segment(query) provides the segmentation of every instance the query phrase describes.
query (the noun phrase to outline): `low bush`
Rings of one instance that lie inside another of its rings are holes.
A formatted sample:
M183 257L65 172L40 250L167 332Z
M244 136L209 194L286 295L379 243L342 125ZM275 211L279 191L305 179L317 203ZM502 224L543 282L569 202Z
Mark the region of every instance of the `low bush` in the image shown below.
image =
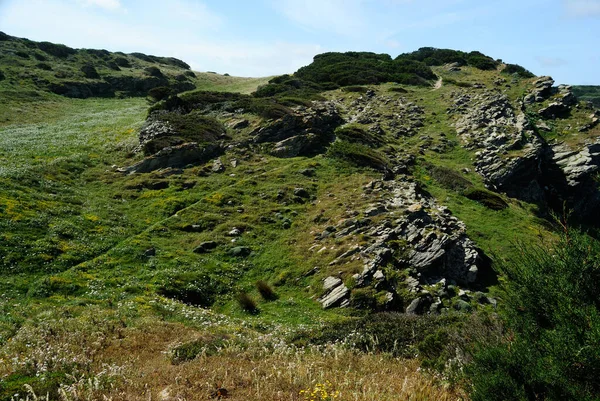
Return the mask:
M159 78L164 78L164 76L160 69L158 67L150 66L151 67L146 67L144 70L145 73L151 76Z
M36 44L38 48L46 53L59 58L65 58L69 56L77 53L77 50L69 47L62 44L56 44L49 42L40 42Z
M389 162L381 153L362 144L358 143L352 143L342 140L337 140L328 148L327 155L330 157L343 160L358 166L370 167L380 171L389 171Z
M204 272L192 271L167 271L158 275L156 279L157 292L161 295L187 304L204 307L210 307L215 301L217 295L225 291L224 285L216 278Z
M130 62L127 58L123 57L116 57L114 60L114 62L120 67L129 68L133 67L132 66Z
M172 364L176 365L193 360L200 355L212 356L217 354L226 344L229 339L229 337L225 335L211 335L213 336L206 337L179 345L171 349L169 353L169 357Z
M93 64L89 63L87 63L81 67L80 70L84 75L86 78L93 79L97 79L101 78L97 71Z
M366 132L365 130L359 127L355 126L344 126L336 129L335 134L340 140L345 141L351 143L357 143L372 147L377 147L382 144L382 140L381 136Z
M536 76L534 74L523 67L519 65L515 64L506 64L506 66L502 71L502 73L514 75L512 74L515 74L523 78L531 78Z
M166 98L172 94L172 89L169 87L164 86L161 86L150 89L148 92L148 96L154 100L154 101L158 101L162 100Z
M52 67L49 64L45 63L37 63L36 66L38 68L47 71L52 71Z
M455 191L464 191L472 187L473 185L468 179L464 178L462 174L451 169L443 166L428 165L426 168L431 177L436 181L443 187Z
M508 204L497 194L493 192L483 189L474 188L470 188L464 191L463 195L469 199L476 201L481 204L490 209L495 210L502 210L507 208Z
M366 93L369 89L368 87L360 86L347 86L341 89L345 92Z
M428 66L418 61L406 59L399 59L393 60L389 55L364 52L358 52L336 53L332 52L315 56L313 62L309 65L301 68L293 75L298 78L328 86L332 84L339 86L351 86L371 84L378 84L388 82L394 82L412 85L428 85L430 80L435 79L435 75Z
M592 237L573 229L566 229L555 247L543 246L521 245L518 257L510 263L497 262L497 267L503 278L501 288L503 292L502 314L506 332L499 342L483 342L468 371L472 381L472 401L549 400L598 400L600 392L600 297L600 243Z

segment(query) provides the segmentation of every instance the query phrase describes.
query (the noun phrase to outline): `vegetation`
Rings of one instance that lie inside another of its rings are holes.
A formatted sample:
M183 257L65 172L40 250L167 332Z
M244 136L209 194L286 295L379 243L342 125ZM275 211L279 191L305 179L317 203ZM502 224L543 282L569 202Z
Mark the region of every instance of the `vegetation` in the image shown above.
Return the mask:
M113 53L103 50L54 48L0 34L0 44L22 53L0 52L0 67L6 74L0 89L0 275L0 399L191 399L215 397L227 393L234 399L440 400L495 399L594 399L598 393L597 318L598 246L592 235L570 232L559 240L536 206L488 190L474 168L475 151L463 147L454 127L455 92L475 93L474 82L492 89L500 74L494 61L481 54L423 49L400 59L369 53L328 53L294 75L255 79L191 72L178 60L140 54ZM355 278L364 270L363 254L381 232L394 233L408 215L429 227L426 238L437 240L449 233L428 223L428 213L438 213L424 200L409 210L400 206L379 207L393 194L389 184L395 173L397 182L415 189L418 196L432 195L445 217L463 220L469 237L493 260L501 275L501 288L459 288L449 281L418 281L419 290L444 300L424 316L402 313L418 296L406 281L417 272L408 261L412 249L402 238L388 241L391 258L383 249L381 271L396 292L396 298L374 281L365 286ZM275 157L270 143L257 143L257 134L272 129L276 138L287 129L302 140L315 137L311 127L298 126L301 114L316 101L333 100L346 125L324 128L331 138L327 152L286 158ZM135 165L163 147L189 142L226 144L218 160L198 160L182 168L168 167L148 173L124 174L119 168ZM130 77L163 84L142 90L140 97L65 98L35 80L78 88ZM349 308L324 309L316 300L326 294L323 284L326 277L340 277L348 289ZM144 122L158 121L169 128L140 147L139 134ZM504 92L512 103L522 99L532 80L514 78ZM583 108L568 118L552 120L550 130L566 130L591 113ZM192 82L200 89L176 94L175 82ZM542 238L548 248L516 247L515 242L530 244ZM455 72L441 66L451 61L466 67ZM345 113L354 104L372 115ZM430 88L435 75L443 78L441 87ZM16 77L25 70L34 71L20 82ZM585 140L599 133L592 128Z
M509 74L515 74L522 78L530 78L535 77L535 75L523 67L519 65L515 64L506 64L505 68L502 71L502 73Z
M561 236L560 241L550 250L547 246L521 245L521 257L513 263L497 265L504 277L503 288L505 334L499 343L482 345L470 370L473 380L472 400L529 400L533 399L556 400L596 400L600 392L597 376L600 371L600 311L598 282L600 277L600 242L574 229L567 229Z
M447 49L440 49L429 47L424 47L412 53L407 53L399 55L395 60L413 60L421 62L428 66L439 66L451 63L455 63L460 66L467 65L483 70L494 70L500 63L478 51L466 52Z
M413 85L429 85L429 81L435 79L433 72L421 62L407 59L398 59L394 60L388 55L363 52L349 52L345 53L326 53L316 56L312 64L301 68L295 73L296 77L307 81L329 85L333 84L341 86L376 84L390 82Z
M573 91L576 96L582 100L591 102L596 108L600 107L600 86L582 85L580 86L573 86Z

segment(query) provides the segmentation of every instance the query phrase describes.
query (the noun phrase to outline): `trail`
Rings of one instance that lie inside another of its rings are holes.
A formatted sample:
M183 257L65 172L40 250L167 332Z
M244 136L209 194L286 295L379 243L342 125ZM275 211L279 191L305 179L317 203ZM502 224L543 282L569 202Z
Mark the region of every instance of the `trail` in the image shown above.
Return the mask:
M442 87L443 80L441 76L438 76L438 79L434 85L433 89L431 90L437 90Z

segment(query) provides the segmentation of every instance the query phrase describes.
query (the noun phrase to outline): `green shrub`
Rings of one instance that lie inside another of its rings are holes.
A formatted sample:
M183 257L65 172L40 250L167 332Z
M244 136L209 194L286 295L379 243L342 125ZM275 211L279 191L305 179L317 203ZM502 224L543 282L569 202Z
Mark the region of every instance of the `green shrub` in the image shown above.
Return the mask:
M278 296L274 291L270 285L266 282L262 280L260 280L256 282L256 287L260 294L262 298L266 301L273 301L278 299Z
M49 64L45 63L37 63L36 66L38 68L47 71L52 71L52 67Z
M22 51L16 51L14 54L21 58L28 59L30 58L30 54L26 52Z
M120 67L129 68L133 67L132 66L130 62L127 58L123 57L116 57L114 60L114 62Z
M60 44L56 44L48 42L37 42L37 47L44 52L59 58L65 58L78 52L76 50L64 45Z
M329 157L344 160L358 166L369 167L382 171L389 171L389 163L385 157L377 151L359 143L352 143L341 140L336 140L328 149L327 154Z
M151 67L146 67L144 70L145 73L153 77L162 78L164 78L164 76L160 69L158 67L150 66Z
M368 87L360 86L347 86L343 88L342 87L342 91L347 92L362 93L366 93L369 89Z
M229 339L229 337L225 335L217 335L199 339L176 346L169 353L170 360L172 364L176 365L193 360L200 354L208 356L216 355L226 344Z
M86 78L93 79L99 79L100 77L96 69L93 64L89 63L87 63L81 67L80 70L84 75Z
M5 79L5 75L0 69L0 81L4 80Z
M463 191L468 189L472 187L473 185L469 180L465 178L459 173L449 168L441 166L429 165L426 167L428 172L434 180L435 180L444 188L456 191Z
M483 54L477 51L473 51L467 54L467 61L469 65L482 70L492 70L496 69L499 63L495 60L490 57Z
M150 89L148 92L148 96L152 98L154 101L158 101L162 100L166 98L172 94L172 89L169 87L164 86L161 86Z
M483 343L468 371L472 381L472 401L549 400L598 400L600 393L600 270L600 243L595 239L576 230L570 229L561 235L559 242L553 247L521 244L519 257L511 263L498 262L497 267L504 278L502 282L503 297L503 317L506 333L502 340L495 343Z
M402 93L407 93L409 92L405 89L401 87L397 86L393 87L391 87L387 90L391 92Z
M515 64L506 64L506 66L502 71L502 73L509 74L515 74L523 78L530 78L535 77L535 75L523 67L519 65Z
M189 304L204 307L210 307L215 301L217 295L225 291L223 283L216 278L204 272L190 271L169 271L159 274L156 279L157 291L161 295Z
M328 86L332 84L339 86L351 86L371 84L378 84L388 82L394 82L412 85L429 85L428 80L435 80L435 75L428 66L418 61L405 59L399 59L393 60L389 55L364 52L353 52L339 53L331 52L315 56L313 62L309 65L301 68L293 75L298 78Z
M497 194L493 192L483 189L474 188L470 188L464 191L463 195L469 199L474 200L490 209L495 210L502 210L507 208L508 204Z
M351 143L357 143L365 145L372 147L379 147L382 143L382 139L380 135L375 135L367 132L363 129L359 127L355 126L344 126L336 129L335 134L340 140L345 141Z

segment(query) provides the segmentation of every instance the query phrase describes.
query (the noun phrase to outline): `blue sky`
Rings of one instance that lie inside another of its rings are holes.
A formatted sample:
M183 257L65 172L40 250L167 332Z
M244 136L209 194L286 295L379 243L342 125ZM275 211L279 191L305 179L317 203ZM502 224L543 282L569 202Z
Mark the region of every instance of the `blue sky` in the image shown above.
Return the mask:
M551 75L560 83L600 85L600 0L268 0L0 0L0 31L19 37L63 43L72 47L101 48L113 51L138 52L181 58L198 71L213 71L241 76L265 76L292 72L311 62L313 55L327 51L365 50L396 55L426 46L479 51L507 62L520 64L538 75Z

